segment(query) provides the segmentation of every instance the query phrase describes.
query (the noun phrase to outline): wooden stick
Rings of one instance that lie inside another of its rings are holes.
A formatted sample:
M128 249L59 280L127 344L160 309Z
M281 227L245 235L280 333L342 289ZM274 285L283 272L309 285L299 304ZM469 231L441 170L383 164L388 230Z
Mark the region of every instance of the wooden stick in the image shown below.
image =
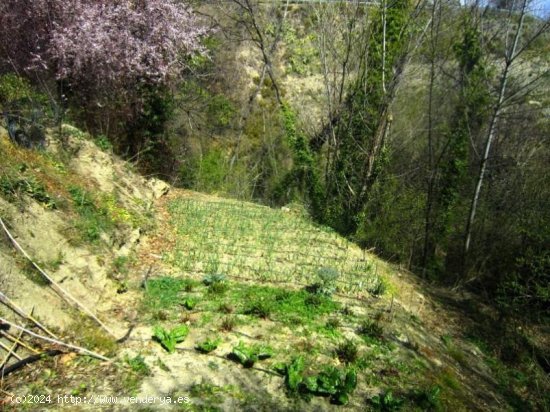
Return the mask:
M3 293L0 290L0 303L2 303L12 310L25 319L29 320L35 324L39 328L52 337L52 338L57 339L57 337L43 325L32 316L32 313L27 315L24 311L20 308Z
M12 355L16 357L18 357L15 351L16 351L18 343L14 343L10 349L10 350L2 362L1 366L0 364L0 369L4 367L7 363ZM20 340L22 336L23 332L21 330L18 337L19 341Z
M7 339L13 342L17 345L18 344L28 350L38 355L39 351L33 348L22 341L4 331L0 331L0 335L4 336Z
M1 217L0 219L0 224L7 235L13 244L32 264L49 282L50 287L67 302L77 307L89 316L101 326L106 331L112 336L116 338L115 334L88 309L70 294L59 286L39 265L35 263L32 259L18 243L7 228Z
M11 349L7 346L4 343L0 342L0 347L1 347L8 352L8 356L9 354ZM12 354L18 359L20 360L23 358L19 357L16 353Z
M1 317L0 318L0 323L4 323L24 332L36 338L52 343L66 347L72 349L78 353L84 354L90 356L106 361L110 361L110 359L104 356L84 348L80 347L57 340L40 335L33 332L7 320Z

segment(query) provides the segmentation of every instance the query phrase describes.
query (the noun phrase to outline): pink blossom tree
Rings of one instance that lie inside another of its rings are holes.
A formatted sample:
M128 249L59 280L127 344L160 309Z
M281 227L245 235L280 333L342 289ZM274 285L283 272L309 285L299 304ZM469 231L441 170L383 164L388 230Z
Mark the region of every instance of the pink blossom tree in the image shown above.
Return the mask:
M43 86L50 96L57 120L61 120L66 95L74 119L82 122L93 131L109 136L119 151L132 157L148 146L164 147L163 124L170 114L170 89L183 75L192 55L205 53L200 40L211 32L196 16L183 0L0 0L0 74L11 70Z
M3 67L10 65L13 69L29 73L46 70L55 75L58 80L65 80L77 87L80 82L106 86L125 86L136 82L162 83L179 74L185 67L185 57L203 50L199 40L209 32L207 28L201 24L190 8L181 1L168 0L4 0L0 4L0 43Z

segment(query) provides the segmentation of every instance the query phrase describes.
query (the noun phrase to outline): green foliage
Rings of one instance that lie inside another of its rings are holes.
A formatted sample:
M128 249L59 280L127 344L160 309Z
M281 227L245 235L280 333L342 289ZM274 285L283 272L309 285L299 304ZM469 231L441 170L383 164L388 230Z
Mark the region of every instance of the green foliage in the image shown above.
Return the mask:
M56 201L48 194L44 186L33 177L18 176L11 174L3 174L0 178L0 193L8 199L13 200L17 199L22 194L24 194L41 204L48 209L56 209L57 207Z
M102 150L106 152L112 152L113 150L113 145L112 143L107 136L99 134L94 140L94 143Z
M383 335L383 328L378 324L379 323L369 319L367 319L362 322L357 331L358 334L368 337L380 339Z
M182 305L185 309L189 310L193 310L195 307L197 303L195 299L191 298L187 298L183 300Z
M327 267L322 267L317 270L317 275L320 281L307 287L307 290L313 293L323 295L329 297L333 295L336 290L336 282L339 278L339 274L337 270L333 268Z
M228 171L228 167L226 157L224 153L221 149L211 148L203 155L193 159L182 167L180 174L183 186L206 192L213 192L218 191L223 187Z
M153 330L153 335L154 339L158 342L170 353L175 352L176 344L184 341L187 336L189 332L189 328L185 325L181 325L174 328L169 331L157 325Z
M366 287L367 291L373 296L377 297L383 295L386 291L387 287L386 283L382 277L378 276L374 276L369 279L369 280Z
M297 29L287 24L284 27L285 53L284 57L287 64L287 73L292 73L300 75L309 75L316 69L315 66L319 53L318 48L314 46L316 41L315 33L311 33L307 34L303 33L298 33Z
M385 393L372 397L369 401L373 408L378 411L387 412L396 411L402 408L404 400L395 396L392 391L386 391Z
M448 250L450 239L454 231L463 231L464 212L460 213L460 197L467 182L467 174L469 166L469 148L487 115L490 101L490 92L487 87L487 71L482 48L482 40L480 30L468 14L464 21L462 39L454 44L453 49L459 64L460 88L460 99L456 104L446 138L447 142L438 165L438 178L434 182L430 207L428 218L429 229L426 241L424 264L431 275L440 276L445 270L448 274L453 272L458 273L462 271L460 262L454 263L450 258L444 263L442 254L436 254L437 250Z
M146 286L144 305L151 310L158 310L169 309L180 304L181 300L180 293L188 283L186 279L167 277L159 277L147 281Z
M226 280L226 276L222 274L215 273L213 274L209 274L204 277L202 281L204 285L209 286L213 285L214 284L224 283Z
M385 258L402 262L410 259L411 250L410 245L415 243L419 232L423 226L424 195L413 188L406 185L393 175L382 174L370 191L369 198L358 218L358 228L353 238L363 248L375 248L377 253Z
M330 313L338 308L338 304L334 302L329 298L323 295L312 294L304 290L296 291L285 291L283 294L279 289L268 287L250 287L245 289L239 294L244 302L246 302L243 313L261 317L268 317L275 320L292 323L298 320L302 322L311 321L324 314Z
M12 102L28 99L32 96L33 92L30 83L25 79L13 73L8 73L0 76L0 104L4 106Z
M241 364L246 368L252 367L257 361L262 360L269 358L273 356L273 351L270 347L263 345L259 345L247 346L240 340L237 346L233 347L232 352L228 355L229 359L233 360Z
M294 200L297 196L304 195L306 203L311 214L316 219L321 219L322 213L322 208L323 190L319 179L314 157L311 151L306 137L303 132L299 131L296 124L296 115L289 106L285 104L282 108L282 115L286 134L286 138L292 151L292 155L293 163L292 168L283 178L277 187L274 191L274 196L278 202L286 204Z
M295 358L289 363L278 368L278 371L285 376L285 384L288 391L292 394L298 394L307 398L312 395L330 397L330 402L341 405L346 405L349 401L349 397L353 392L357 385L357 375L355 369L350 369L342 371L332 366L325 367L321 372L316 375L307 376L304 374L305 366L305 359L300 356Z
M131 117L125 121L125 131L116 141L114 145L118 152L131 157L138 156L140 168L145 172L172 172L168 165L172 165L173 154L165 136L165 125L173 114L175 103L172 92L165 86L143 84L137 87L137 94L139 98L133 108Z
M359 221L358 216L364 208L372 187L381 172L386 169L388 161L388 153L385 148L385 134L392 120L389 109L397 79L394 74L402 69L403 57L407 52L407 41L410 28L408 24L410 5L409 1L389 2L385 10L386 17L384 26L381 18L374 18L372 27L369 33L367 59L362 64L361 69L348 88L346 95L345 106L335 126L335 144L328 159L325 216L325 222L344 235L352 235L356 232Z
M92 242L97 242L100 238L101 233L110 231L114 228L115 224L106 208L97 206L91 194L82 188L77 186L71 186L68 190L72 199L76 210L80 216L75 225L80 235L86 240Z
M437 385L417 391L413 393L412 398L416 405L425 411L436 411L440 410L441 406L441 401L440 397L441 393L441 387Z
M230 125L235 115L236 111L232 103L222 94L213 96L209 100L207 110L208 122L210 126L218 130L220 130Z
M528 248L522 255L516 259L516 265L504 278L498 289L497 296L497 302L503 313L512 314L530 315L533 316L548 315L550 307L550 251L546 250L536 250L533 248Z
M264 319L268 319L271 313L273 305L271 301L268 301L260 299L254 301L250 304L245 309L243 313L248 315L252 315Z
M208 292L212 294L219 294L217 295L223 294L227 291L229 287L226 281L226 277L222 274L218 274L214 273L206 276L203 278L203 282L208 288Z
M132 358L126 355L125 360L128 364L132 370L134 372L141 376L148 376L151 374L151 370L145 361L145 360L141 354L140 354Z
M204 341L197 344L195 348L198 351L205 354L209 353L217 349L217 348L221 342L221 338L217 338L213 339L209 338Z

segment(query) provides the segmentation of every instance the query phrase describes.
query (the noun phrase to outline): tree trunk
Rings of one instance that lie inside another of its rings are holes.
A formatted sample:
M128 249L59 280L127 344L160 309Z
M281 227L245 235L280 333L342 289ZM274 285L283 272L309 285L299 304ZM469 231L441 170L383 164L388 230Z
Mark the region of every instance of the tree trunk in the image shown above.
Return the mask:
M480 195L486 172L491 149L496 133L496 128L498 123L498 119L502 111L510 69L517 56L516 51L519 40L523 27L526 11L527 0L523 0L520 18L514 37L512 48L507 52L504 69L501 78L498 99L494 108L486 138L485 146L474 193L472 199L469 215L466 226L463 253L463 261L464 267L470 248L474 221L478 206Z

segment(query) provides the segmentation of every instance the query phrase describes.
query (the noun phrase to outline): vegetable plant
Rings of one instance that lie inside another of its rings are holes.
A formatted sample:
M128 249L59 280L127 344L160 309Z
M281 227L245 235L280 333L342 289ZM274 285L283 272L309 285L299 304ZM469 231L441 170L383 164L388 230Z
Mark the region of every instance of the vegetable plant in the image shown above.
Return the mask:
M168 331L160 326L155 326L153 333L153 338L163 346L169 353L174 353L176 344L184 341L187 336L189 332L189 328L185 325L180 325Z

